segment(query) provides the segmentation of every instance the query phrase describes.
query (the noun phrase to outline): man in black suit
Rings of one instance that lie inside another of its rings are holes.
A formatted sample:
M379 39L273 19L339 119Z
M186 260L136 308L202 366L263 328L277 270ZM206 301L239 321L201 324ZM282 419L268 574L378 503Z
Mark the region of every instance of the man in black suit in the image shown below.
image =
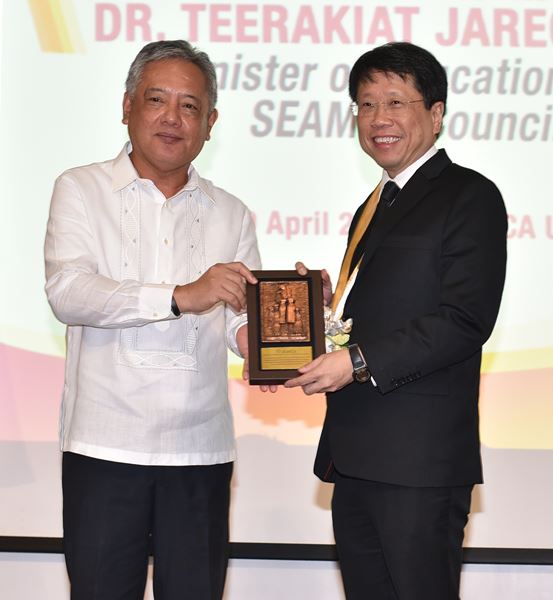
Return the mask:
M349 89L362 149L383 168L381 185L357 211L350 230L349 242L332 307L354 321L348 348L323 355L300 369L300 376L286 383L287 387L302 386L306 393L327 392L327 411L314 470L323 481L334 481L333 524L347 600L458 600L463 538L473 485L482 481L478 424L478 394L482 346L491 334L498 312L505 276L507 219L501 195L493 183L480 174L452 163L445 152L435 148L446 106L447 80L445 71L432 54L410 43L390 43L361 55L351 71ZM330 281L325 277L325 298L331 300Z

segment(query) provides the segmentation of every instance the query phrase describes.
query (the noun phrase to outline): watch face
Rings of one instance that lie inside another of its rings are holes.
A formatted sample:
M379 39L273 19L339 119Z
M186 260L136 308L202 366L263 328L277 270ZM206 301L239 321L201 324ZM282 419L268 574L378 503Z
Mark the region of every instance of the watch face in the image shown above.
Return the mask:
M362 383L366 382L370 377L370 375L367 369L363 368L358 370L354 371L354 377L357 382Z

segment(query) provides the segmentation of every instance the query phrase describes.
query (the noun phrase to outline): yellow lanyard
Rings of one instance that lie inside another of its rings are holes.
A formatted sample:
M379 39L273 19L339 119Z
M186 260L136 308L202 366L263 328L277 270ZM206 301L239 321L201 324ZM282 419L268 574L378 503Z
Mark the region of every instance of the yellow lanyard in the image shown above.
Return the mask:
M357 275L358 268L362 258L359 261L350 276L349 273L354 253L357 246L364 234L373 217L377 207L380 195L380 184L371 194L356 225L355 229L348 245L346 251L341 267L337 285L332 301L331 308L335 316L342 317L336 313L339 306L340 308L340 314L343 310L342 296L346 300L345 290L349 291L353 284Z

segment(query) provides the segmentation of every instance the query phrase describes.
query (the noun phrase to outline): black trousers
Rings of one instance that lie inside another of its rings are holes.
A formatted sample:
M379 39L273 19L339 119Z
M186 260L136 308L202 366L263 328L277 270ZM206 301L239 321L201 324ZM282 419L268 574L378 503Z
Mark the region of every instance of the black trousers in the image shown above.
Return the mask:
M428 488L412 488L356 479L337 474L332 502L333 522L338 555L347 600L458 600L462 555L462 542L469 511L472 486Z
M228 558L228 517L232 463L204 466L169 467L132 465L100 460L66 452L62 458L64 547L72 600L142 600L147 576L148 550L151 542L154 555L154 595L157 600L218 600L222 597Z

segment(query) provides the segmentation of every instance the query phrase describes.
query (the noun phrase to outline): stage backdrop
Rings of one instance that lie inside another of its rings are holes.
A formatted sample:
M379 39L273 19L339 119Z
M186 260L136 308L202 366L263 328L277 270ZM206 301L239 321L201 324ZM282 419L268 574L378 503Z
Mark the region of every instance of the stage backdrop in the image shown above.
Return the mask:
M391 40L407 40L428 47L448 69L451 97L440 143L458 163L476 168L497 182L509 210L509 260L506 290L498 324L485 349L481 401L481 426L486 485L477 490L466 544L489 547L548 547L553 539L553 406L552 275L553 222L551 182L553 159L553 2L549 0L492 0L485 1L415 0L411 2L264 2L186 3L176 0L140 2L96 2L89 0L4 1L2 13L0 124L1 171L0 438L0 535L53 536L61 535L57 419L63 377L64 327L53 318L43 293L43 241L53 180L66 168L116 156L127 137L121 118L122 88L130 61L146 41L184 37L208 52L217 66L220 90L219 119L197 165L202 174L243 199L255 214L264 268L291 268L299 258L312 268L328 268L335 281L351 216L380 178L379 169L359 149L348 106L347 85L349 66L365 50ZM240 361L233 359L228 374L239 452L233 485L232 541L332 543L329 510L330 486L318 483L310 472L324 411L324 399L284 390L265 396L240 381Z

